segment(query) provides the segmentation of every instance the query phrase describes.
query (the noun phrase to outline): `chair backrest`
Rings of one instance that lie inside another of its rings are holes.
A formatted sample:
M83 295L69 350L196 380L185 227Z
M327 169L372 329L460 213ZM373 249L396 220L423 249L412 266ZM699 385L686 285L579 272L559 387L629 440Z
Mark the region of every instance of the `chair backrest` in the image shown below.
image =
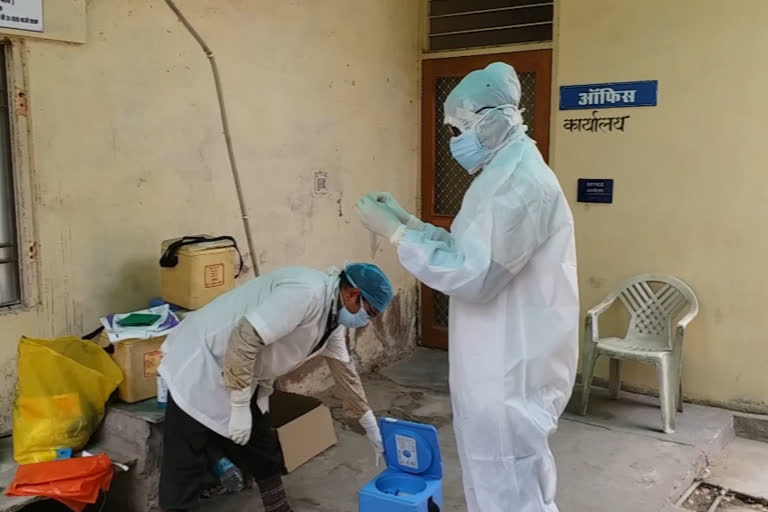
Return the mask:
M671 322L686 308L686 313L698 310L698 300L689 286L681 280L671 276L660 274L642 274L629 279L618 288L618 296L630 314L630 322L626 336L664 341L671 349Z

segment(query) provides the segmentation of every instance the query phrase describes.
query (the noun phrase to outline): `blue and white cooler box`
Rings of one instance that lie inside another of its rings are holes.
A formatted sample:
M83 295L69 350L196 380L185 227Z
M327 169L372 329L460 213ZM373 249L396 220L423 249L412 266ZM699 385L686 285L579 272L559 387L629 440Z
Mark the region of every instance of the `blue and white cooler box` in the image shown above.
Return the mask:
M442 482L443 474L437 432L434 426L398 420L384 418L379 421L383 440L387 468L359 491L359 512L435 512L442 509Z

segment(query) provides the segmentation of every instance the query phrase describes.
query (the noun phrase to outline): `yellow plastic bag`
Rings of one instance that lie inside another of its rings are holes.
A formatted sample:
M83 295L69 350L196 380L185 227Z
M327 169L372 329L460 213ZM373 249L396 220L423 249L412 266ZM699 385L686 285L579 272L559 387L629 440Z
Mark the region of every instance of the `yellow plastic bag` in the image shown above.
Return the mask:
M13 412L13 432L14 458L20 464L50 461L56 458L57 450L66 449L78 450L83 448L104 417L105 403L111 394L123 380L122 372L102 348L92 342L70 337L50 340L38 340L22 338L19 344L17 364L18 379Z

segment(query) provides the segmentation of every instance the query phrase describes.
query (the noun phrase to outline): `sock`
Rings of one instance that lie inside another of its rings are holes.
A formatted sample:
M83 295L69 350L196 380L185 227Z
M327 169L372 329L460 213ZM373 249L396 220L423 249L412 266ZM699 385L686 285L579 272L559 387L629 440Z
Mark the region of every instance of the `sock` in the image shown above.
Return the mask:
M282 477L279 475L267 479L259 481L258 485L263 503L265 512L292 512L283 486Z

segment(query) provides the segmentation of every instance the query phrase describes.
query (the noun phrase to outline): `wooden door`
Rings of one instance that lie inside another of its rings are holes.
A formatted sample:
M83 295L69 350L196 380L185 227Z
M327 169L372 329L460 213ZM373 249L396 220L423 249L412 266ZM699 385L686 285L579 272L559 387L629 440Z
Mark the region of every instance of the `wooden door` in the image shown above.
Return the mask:
M545 159L548 161L552 58L551 50L532 51L502 54L427 60L423 60L422 139L422 216L424 221L449 229L453 219L460 209L462 199L473 178L453 160L449 150L450 133L443 123L443 104L448 95L466 74L474 70L481 69L493 62L502 61L512 65L517 71L521 84L521 108L525 109L522 116L529 128L529 135L535 140ZM422 285L422 344L427 347L448 349L448 297Z

